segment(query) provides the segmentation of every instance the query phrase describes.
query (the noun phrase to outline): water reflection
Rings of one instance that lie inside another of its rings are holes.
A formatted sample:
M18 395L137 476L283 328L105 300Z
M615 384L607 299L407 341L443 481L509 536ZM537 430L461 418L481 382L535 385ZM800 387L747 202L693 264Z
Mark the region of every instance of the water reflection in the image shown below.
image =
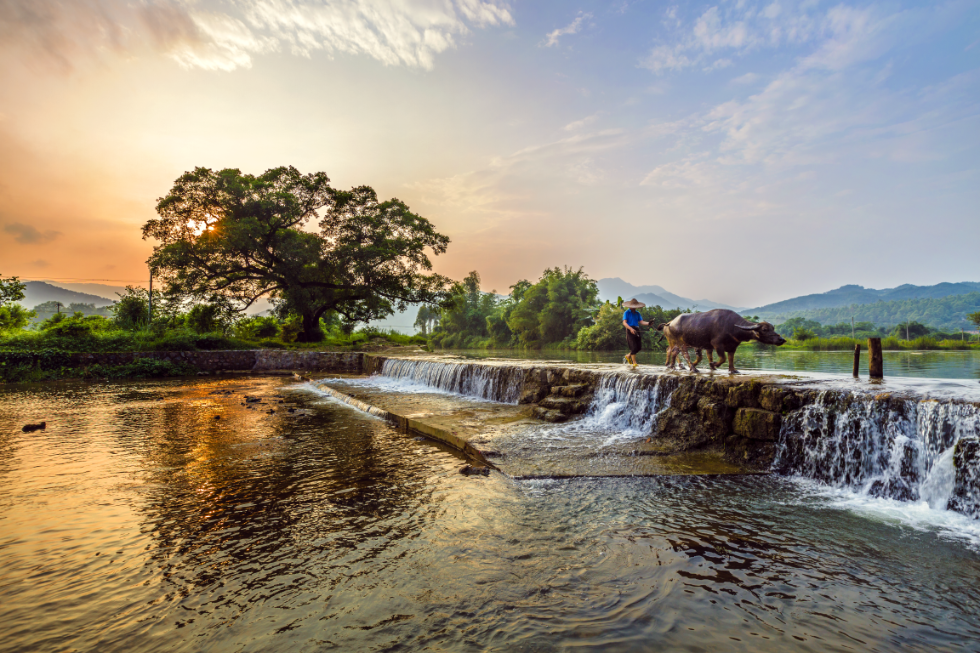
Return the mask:
M5 625L4 650L397 650L524 650L681 648L687 650L887 650L975 648L980 639L974 616L980 606L980 553L932 533L835 510L785 480L768 478L602 479L515 482L503 477L465 477L456 473L460 458L334 402L282 386L275 379L219 382L93 385L63 384L0 391L0 618ZM48 417L48 432L20 434L20 421L27 414ZM240 405L245 392L265 399L253 409Z

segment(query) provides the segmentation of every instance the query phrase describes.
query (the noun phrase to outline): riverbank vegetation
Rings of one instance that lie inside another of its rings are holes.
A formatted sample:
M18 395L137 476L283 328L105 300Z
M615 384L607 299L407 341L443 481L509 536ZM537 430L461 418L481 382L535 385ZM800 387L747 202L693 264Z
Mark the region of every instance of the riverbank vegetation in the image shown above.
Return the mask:
M625 345L622 298L614 302L599 302L596 285L581 269L546 269L537 283L519 280L506 296L480 290L480 275L475 270L454 287L447 307L420 310L416 326L434 348L459 349L502 349L515 348L607 351L623 349ZM938 330L916 321L908 321L890 328L880 327L869 321L844 322L826 325L803 317L794 317L776 325L776 330L789 340L782 348L815 351L853 350L855 344L866 344L868 338L881 338L884 349L891 350L958 350L980 348L976 335ZM669 321L684 311L653 306L640 309L643 319L656 325ZM640 329L644 350L663 351L666 345L655 330L645 327ZM979 313L967 316L976 324L980 324ZM759 321L758 316L745 315L748 320Z
M883 350L966 350L980 347L976 336L962 331L958 333L935 329L913 320L887 329L868 322L844 322L834 325L823 325L816 321L796 316L776 326L776 330L789 340L782 347L786 349L818 351L852 350L857 343L866 347L868 338L881 338Z
M70 353L182 351L257 349L377 350L400 346L424 346L427 339L363 326L356 330L335 313L325 314L318 323L324 337L319 343L299 342L302 325L299 316L289 315L281 319L274 316L241 316L223 304L209 303L187 305L164 293L154 291L152 310L148 290L130 287L111 308L108 315L87 315L80 311L72 313L56 313L28 327L34 313L12 303L21 297L23 285L15 278L0 279L0 291L9 302L0 304L0 381L37 381L58 378L103 378L179 376L195 372L186 366L166 361L141 360L118 366L93 365L82 369L74 369L67 363Z
M501 296L494 291L481 292L479 272L473 271L453 290L448 306L443 308L428 335L432 347L458 349L505 349L509 348L607 350L622 349L624 341L622 321L624 310L620 303L599 302L597 284L581 269L566 268L546 269L536 284L522 279L510 287L511 295ZM640 310L643 320L657 324L666 322L682 312L678 309L666 310L654 305ZM646 350L662 350L666 348L652 329L641 327L641 337ZM426 312L426 325L432 318Z

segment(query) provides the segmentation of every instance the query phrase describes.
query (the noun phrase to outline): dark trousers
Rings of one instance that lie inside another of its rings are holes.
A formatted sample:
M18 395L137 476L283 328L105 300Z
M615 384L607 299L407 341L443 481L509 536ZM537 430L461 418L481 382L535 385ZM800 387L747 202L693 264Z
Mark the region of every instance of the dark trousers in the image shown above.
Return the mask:
M631 356L636 354L642 349L642 344L640 336L637 333L636 335L631 332L627 330L626 332L627 344L629 348Z

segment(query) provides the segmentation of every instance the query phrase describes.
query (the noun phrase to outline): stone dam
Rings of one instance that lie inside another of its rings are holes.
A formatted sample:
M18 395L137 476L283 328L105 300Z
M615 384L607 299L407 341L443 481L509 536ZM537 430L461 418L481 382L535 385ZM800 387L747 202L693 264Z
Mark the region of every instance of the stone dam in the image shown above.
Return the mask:
M938 391L898 380L877 384L840 379L816 379L792 375L743 375L678 373L652 367L630 372L617 365L586 365L498 359L465 359L448 356L394 357L360 353L360 374L350 374L354 362L347 358L336 376L312 380L312 388L430 438L442 441L501 472L515 477L624 476L696 474L776 474L796 477L870 496L906 502L927 502L932 508L953 510L980 519L980 396L969 388Z

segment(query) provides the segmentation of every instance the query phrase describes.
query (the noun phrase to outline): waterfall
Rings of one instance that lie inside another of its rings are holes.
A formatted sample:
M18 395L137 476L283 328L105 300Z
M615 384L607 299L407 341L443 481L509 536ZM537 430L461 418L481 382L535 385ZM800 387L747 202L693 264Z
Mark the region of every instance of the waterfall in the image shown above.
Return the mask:
M632 438L649 436L653 429L657 414L669 406L670 394L676 385L676 381L662 376L649 377L632 374L613 373L603 375L598 383L589 409L584 419L575 426L583 429L616 433L624 437Z
M925 501L934 509L946 510L955 489L956 475L953 464L953 450L959 439L980 437L980 409L973 404L905 399L856 397L833 391L819 393L816 401L785 417L774 467L779 473L803 476L837 488L843 488L868 496L910 501Z
M439 362L435 361L387 359L383 363L380 374L386 377L405 380L446 391L498 402L516 404L519 396L523 379L523 370L519 368L455 362Z

